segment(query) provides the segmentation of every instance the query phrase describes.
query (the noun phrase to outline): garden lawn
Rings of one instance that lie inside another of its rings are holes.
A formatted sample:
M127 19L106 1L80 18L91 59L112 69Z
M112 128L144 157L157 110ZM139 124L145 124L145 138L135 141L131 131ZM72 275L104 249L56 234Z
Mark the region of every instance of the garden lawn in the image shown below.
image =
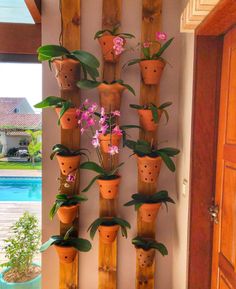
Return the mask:
M40 161L40 163L36 163L34 167L31 163L9 162L2 162L1 160L0 165L0 171L1 169L8 170L6 169L19 170L41 170L42 166Z

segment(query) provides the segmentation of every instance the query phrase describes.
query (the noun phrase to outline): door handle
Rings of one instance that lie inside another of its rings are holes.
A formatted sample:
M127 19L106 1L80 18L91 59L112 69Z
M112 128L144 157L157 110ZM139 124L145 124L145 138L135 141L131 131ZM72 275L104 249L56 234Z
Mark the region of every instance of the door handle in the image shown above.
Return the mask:
M217 205L213 205L209 207L208 211L211 217L211 221L212 221L216 224L220 223L219 222L218 216L219 212L219 206Z

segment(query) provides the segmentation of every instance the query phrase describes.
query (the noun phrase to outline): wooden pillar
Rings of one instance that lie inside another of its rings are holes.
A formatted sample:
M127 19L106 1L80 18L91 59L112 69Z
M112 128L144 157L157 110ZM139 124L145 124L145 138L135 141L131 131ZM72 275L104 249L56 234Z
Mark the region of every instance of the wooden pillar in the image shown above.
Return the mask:
M116 289L117 285L117 241L113 242L110 246L99 241L99 289ZM103 29L111 29L118 24L120 24L122 0L103 0L102 28ZM100 217L116 216L117 212L117 200L106 200L100 197ZM105 63L104 61L103 66L103 80L110 82L114 80L119 78L119 64ZM109 169L109 159L107 155L103 155L104 162L104 166ZM118 157L114 162L115 166L118 162Z
M61 1L62 32L62 45L69 50L73 50L80 49L80 0L58 0ZM78 289L78 256L73 263L69 264L60 264L60 289ZM80 129L74 129L72 130L61 130L61 143L71 149L78 149L80 146ZM80 103L79 91L76 87L76 89L72 91L61 91L61 98L69 99L78 107ZM78 170L76 181L69 189L64 187L63 184L65 180L65 177L61 176L62 180L61 188L63 193L72 194L79 194L79 172ZM60 234L64 235L66 231L70 228L72 224L67 225L60 223ZM77 217L72 225L78 230L74 233L76 237L78 234L79 221Z
M161 18L162 0L142 0L142 33L141 37L142 41L150 41L155 40L156 32L161 30ZM139 289L143 288L148 289L154 289L155 269L155 261L152 266L144 269L139 266L136 260L136 288ZM141 85L140 98L140 105L154 103L157 105L159 104L159 87L154 85L145 85L142 81ZM148 223L142 222L139 213L137 217L137 222L138 236L143 237L151 238L155 238L156 234L155 230L156 226L156 221L152 223ZM139 176L138 185L138 192L142 194L154 194L157 190L157 184L148 184L140 181L140 177ZM152 132L140 131L140 139L145 140L149 142L154 141L152 142L157 143L157 132Z

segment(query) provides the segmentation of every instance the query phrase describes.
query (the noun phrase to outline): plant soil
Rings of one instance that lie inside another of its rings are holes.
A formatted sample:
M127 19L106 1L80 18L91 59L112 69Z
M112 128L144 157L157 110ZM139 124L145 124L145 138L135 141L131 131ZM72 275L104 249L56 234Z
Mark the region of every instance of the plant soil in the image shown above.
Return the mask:
M20 273L15 269L11 269L6 272L3 277L4 280L9 283L21 283L26 282L32 280L38 276L41 272L41 268L38 266L36 266L32 265L26 272Z

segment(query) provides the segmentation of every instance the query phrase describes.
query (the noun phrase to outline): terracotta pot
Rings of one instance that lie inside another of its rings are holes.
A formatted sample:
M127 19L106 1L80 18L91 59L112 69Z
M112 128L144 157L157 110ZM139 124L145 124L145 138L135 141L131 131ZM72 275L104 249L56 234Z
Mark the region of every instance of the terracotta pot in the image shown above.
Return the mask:
M148 85L157 85L161 82L160 81L165 64L163 61L157 60L144 60L140 62L141 73L143 78L144 83Z
M151 132L156 130L158 126L158 123L155 123L153 118L152 111L148 109L139 109L138 112L140 116L140 121L142 128L146 130L147 131L151 131ZM158 114L159 120L160 118L162 113L161 110Z
M77 250L73 247L64 247L56 245L54 245L55 248L59 257L61 263L72 263L74 260L77 254Z
M55 76L57 80L60 89L65 90L72 90L76 88L77 88L76 83L79 79L80 75L80 63L77 61L73 59L65 58L67 59L59 59L53 60L52 65L55 71Z
M73 222L77 215L79 204L71 206L62 206L58 209L57 214L60 221L65 224L69 224Z
M110 84L101 83L98 87L99 94L100 98L100 106L103 107L104 107L106 113L110 113L111 111L120 110L121 102L121 95L125 87L118 83Z
M159 210L161 206L161 203L147 204L149 203L145 204L144 204L139 208L140 216L143 222L145 222L149 223L154 222L157 216Z
M121 178L119 175L119 177L115 179L107 180L98 179L97 182L99 186L100 192L103 198L106 199L114 199L117 197L119 189L119 186Z
M112 134L112 137L110 134L104 135L100 134L99 137L101 148L104 153L109 153L109 147L111 146L115 146L119 147L120 142L121 138L121 136L119 135Z
M73 129L78 128L78 117L76 113L77 108L70 108L64 113L60 120L60 122L62 129ZM57 108L55 109L59 119L60 115L61 108Z
M141 157L137 156L138 162L138 171L141 181L147 183L156 183L160 172L162 162L162 158L158 156L158 157L153 158L148 156Z
M119 225L107 226L100 225L98 231L99 231L99 235L103 243L108 244L110 244L114 242L117 236L117 234L119 229Z
M136 248L137 252L137 257L139 266L142 268L144 268L152 266L155 256L155 249L144 250L143 248Z
M115 63L119 61L120 57L120 55L116 55L114 50L113 48L114 44L113 41L116 36L110 35L103 35L105 36L101 36L98 40L102 50L103 58L105 62ZM124 42L125 44L125 39Z
M78 169L80 162L80 155L74 156L62 156L58 155L56 156L58 161L61 172L63 175L67 175Z

